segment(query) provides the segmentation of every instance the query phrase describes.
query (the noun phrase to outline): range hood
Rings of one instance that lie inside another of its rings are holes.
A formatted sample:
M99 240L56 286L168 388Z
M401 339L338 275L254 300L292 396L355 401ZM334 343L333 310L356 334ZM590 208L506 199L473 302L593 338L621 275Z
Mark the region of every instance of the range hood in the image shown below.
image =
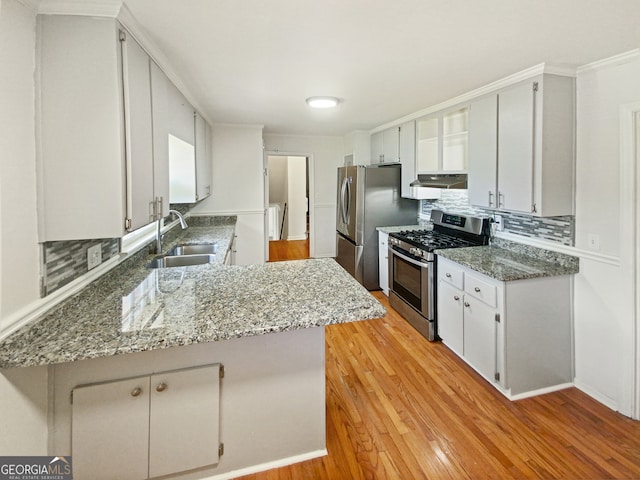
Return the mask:
M467 189L467 174L419 174L417 179L410 184L411 187L421 187L443 189Z

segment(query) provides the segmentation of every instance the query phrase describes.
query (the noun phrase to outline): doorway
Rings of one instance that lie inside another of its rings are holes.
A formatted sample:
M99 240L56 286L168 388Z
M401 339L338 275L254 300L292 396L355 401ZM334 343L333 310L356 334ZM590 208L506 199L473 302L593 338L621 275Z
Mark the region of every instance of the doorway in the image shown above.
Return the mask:
M266 212L265 225L268 246L266 250L268 261L291 260L309 258L310 232L310 205L309 156L300 155L267 154L265 160L265 208Z

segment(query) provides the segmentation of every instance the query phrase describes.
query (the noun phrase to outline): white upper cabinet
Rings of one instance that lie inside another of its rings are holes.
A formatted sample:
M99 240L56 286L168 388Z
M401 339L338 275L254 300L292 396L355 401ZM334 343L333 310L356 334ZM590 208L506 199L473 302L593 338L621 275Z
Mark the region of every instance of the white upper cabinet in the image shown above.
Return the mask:
M574 117L574 81L572 77L545 74L471 102L469 122L469 198L471 204L483 207L543 216L573 215Z
M405 198L414 198L412 192L410 185L416 178L416 163L415 156L416 134L416 126L415 121L410 121L400 125L399 138L399 159L401 163L401 196Z
M155 147L155 135L152 122L152 78L150 58L131 36L113 18L53 15L39 15L38 20L38 54L37 79L39 90L37 109L38 135L38 169L40 241L109 238L119 237L154 220L159 204L156 200L156 191L166 190L166 179L155 178L155 168L167 170L160 149ZM160 154L154 159L154 149Z
M399 127L396 126L371 135L371 164L394 163L399 162L400 150L400 134Z
M418 174L429 173L466 173L467 167L468 107L464 107L451 111L439 112L417 120L416 133L416 169Z
M154 195L157 202L157 211L158 215L163 217L168 214L169 206L169 187L170 183L169 170L169 150L168 139L169 115L168 93L170 81L156 63L151 60L151 84L153 115L153 145L154 167Z
M211 194L211 187L212 177L210 152L211 132L211 128L201 115L196 112L194 117L195 133L195 151L196 173L196 196L195 200L199 201L207 197Z
M170 85L169 92L169 110L170 114L169 129L170 203L194 203L205 198L211 194L212 173L211 168L211 127L175 86Z
M126 229L131 231L141 227L155 220L156 205L154 205L153 142L151 93L150 58L138 43L124 31L120 29L119 34L121 48L123 76L125 140L126 177L127 219Z

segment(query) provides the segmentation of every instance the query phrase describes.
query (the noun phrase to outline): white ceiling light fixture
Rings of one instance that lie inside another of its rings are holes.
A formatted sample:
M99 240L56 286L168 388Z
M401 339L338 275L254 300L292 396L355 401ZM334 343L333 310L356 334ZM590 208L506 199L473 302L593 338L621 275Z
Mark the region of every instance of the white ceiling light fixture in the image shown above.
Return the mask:
M312 97L306 98L306 102L310 107L322 109L327 108L332 108L337 106L339 102L339 98L328 96L316 96Z

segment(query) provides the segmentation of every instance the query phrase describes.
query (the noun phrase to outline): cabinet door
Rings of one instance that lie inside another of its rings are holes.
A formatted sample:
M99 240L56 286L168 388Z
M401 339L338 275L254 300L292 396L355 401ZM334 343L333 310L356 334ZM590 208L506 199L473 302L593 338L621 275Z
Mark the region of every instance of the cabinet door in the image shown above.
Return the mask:
M468 106L464 108L444 114L442 120L442 155L441 170L444 172L466 172L468 164Z
M383 159L384 163L391 163L399 161L399 127L394 127L389 129L388 129L383 132Z
M165 475L218 463L220 390L220 364L151 375L151 401L149 439L149 476L153 477Z
M149 401L149 376L80 387L73 389L72 422L72 450L74 477L78 479L137 479L148 478Z
M378 233L379 243L378 247L379 257L379 281L380 287L385 294L385 295L389 296L388 286L389 288L388 269L388 233L383 232L379 231Z
M464 298L464 356L465 360L487 379L493 382L496 371L496 322L495 320L496 310L478 300L466 295Z
M440 117L434 116L418 120L416 124L416 167L417 173L429 173L436 172L440 169L440 164L439 160L440 156Z
M464 350L463 299L463 295L461 291L445 281L439 280L438 285L438 334L444 343L459 356L463 356Z
M371 136L371 164L377 164L383 162L384 156L384 143L383 132L377 132Z
M196 183L196 200L199 201L209 196L211 187L211 164L207 155L209 149L207 147L207 123L201 115L196 112L194 118L195 140Z
M154 197L162 203L157 213L164 217L168 214L169 206L169 158L168 135L169 130L168 89L170 84L169 80L156 63L151 61L151 81L153 124L153 157Z
M485 207L496 208L497 157L498 127L498 100L497 95L490 95L470 103L469 112L469 127L468 192L470 204Z
M127 217L130 221L129 231L135 230L153 221L153 152L150 63L149 57L139 44L129 35L121 31L120 41L122 50L122 60L125 112L125 145L127 172L126 178L127 188Z
M401 163L401 196L407 198L412 198L410 184L417 178L416 174L415 155L415 122L411 121L405 123L400 126L399 149L399 159Z
M534 113L535 92L532 83L526 83L506 90L499 95L498 137L498 157L499 161L498 178L498 208L528 213L532 212L533 198Z

